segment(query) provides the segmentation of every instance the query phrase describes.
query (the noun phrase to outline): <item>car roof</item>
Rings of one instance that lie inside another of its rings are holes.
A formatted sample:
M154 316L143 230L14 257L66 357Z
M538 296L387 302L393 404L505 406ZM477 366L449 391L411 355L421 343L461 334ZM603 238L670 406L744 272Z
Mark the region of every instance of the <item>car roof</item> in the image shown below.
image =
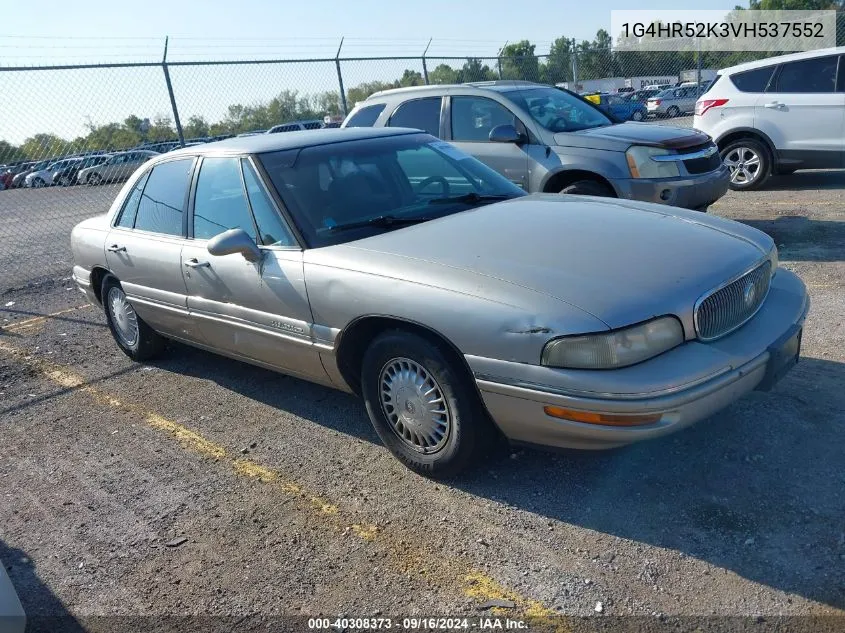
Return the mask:
M180 149L167 153L168 157L186 154L192 156L219 153L253 154L323 145L339 142L394 136L411 133L421 133L420 131L406 128L357 128L332 128L312 130L301 130L294 134L264 134L242 137L237 137Z
M429 93L434 95L441 94L445 91L458 88L463 89L472 88L481 91L489 90L499 92L506 92L529 88L547 88L552 87L545 84L520 80L496 80L494 81L470 82L459 84L435 84L388 89L376 92L369 96L366 100L387 96L406 93L421 94Z
M845 46L830 48L794 53L747 62L718 70L718 74L730 74L762 67L774 64L809 59L831 55L841 54L845 54Z

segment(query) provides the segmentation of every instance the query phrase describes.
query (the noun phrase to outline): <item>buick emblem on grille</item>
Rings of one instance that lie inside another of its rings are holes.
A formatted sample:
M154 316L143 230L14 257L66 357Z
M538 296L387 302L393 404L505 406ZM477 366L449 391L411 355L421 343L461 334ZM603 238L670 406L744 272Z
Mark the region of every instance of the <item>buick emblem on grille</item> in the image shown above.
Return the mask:
M751 308L755 304L757 292L757 289L753 279L748 279L745 288L743 292L743 299L746 307Z

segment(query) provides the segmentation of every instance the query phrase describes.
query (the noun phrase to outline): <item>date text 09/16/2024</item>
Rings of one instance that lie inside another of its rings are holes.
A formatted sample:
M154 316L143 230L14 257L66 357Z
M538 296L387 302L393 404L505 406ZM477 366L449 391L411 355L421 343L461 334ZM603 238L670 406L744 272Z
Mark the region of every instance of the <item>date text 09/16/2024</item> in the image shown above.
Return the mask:
M526 630L530 627L524 620L489 616L483 616L472 618L462 618L413 617L398 619L379 617L312 618L308 620L308 629L313 630L367 631L375 630Z

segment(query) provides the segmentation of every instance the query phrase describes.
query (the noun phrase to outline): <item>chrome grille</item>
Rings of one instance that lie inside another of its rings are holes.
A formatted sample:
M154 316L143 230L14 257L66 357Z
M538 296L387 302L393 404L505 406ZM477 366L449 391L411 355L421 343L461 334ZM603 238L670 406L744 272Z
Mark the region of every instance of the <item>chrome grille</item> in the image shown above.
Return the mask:
M697 304L694 315L696 328L699 338L703 340L712 340L725 335L738 328L754 316L767 296L771 275L771 263L767 260L755 268L701 299Z

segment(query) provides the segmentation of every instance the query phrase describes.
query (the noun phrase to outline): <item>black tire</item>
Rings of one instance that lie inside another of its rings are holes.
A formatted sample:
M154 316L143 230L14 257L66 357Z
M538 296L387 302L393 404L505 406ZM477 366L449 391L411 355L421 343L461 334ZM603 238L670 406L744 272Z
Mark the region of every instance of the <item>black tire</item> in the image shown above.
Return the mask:
M46 184L44 180L40 178L36 178L33 180L32 187L35 188L41 188L45 187Z
M670 106L667 111L667 117L670 118L674 118L680 115L680 111L678 107L674 106Z
M113 337L122 351L132 360L138 362L153 358L163 351L165 344L165 340L151 328L136 313L137 325L137 335L132 342L127 342L119 332L110 305L110 290L117 289L123 294L123 289L118 279L108 274L102 281L101 294L102 302L108 325Z
M770 176L772 163L768 148L762 142L752 138L740 138L725 146L720 152L721 159L731 170L731 179L728 186L735 191L742 191L755 190L761 187ZM731 164L744 162L752 154L758 158L758 164L753 179L738 180L735 176L735 172Z
M563 194L584 195L603 197L615 197L614 192L607 186L600 182L593 180L580 180L563 187L559 192Z
M371 343L363 358L361 381L362 393L370 420L382 441L395 457L411 470L426 477L441 478L454 476L474 462L498 435L467 372L451 359L451 354L440 345L415 334L401 330L390 330L380 335ZM413 434L412 423L402 427L405 411L414 416L413 401L419 406L420 401L408 398L401 414L383 401L390 392L382 387L383 373L388 376L390 367L408 360L420 367L434 382L425 381L424 385L432 385L436 397L444 403L449 422L438 447L431 447L428 452L411 437L400 438L400 427L408 437ZM396 413L397 431L389 418L388 410Z
M635 110L632 115L631 118L633 121L638 122L643 121L645 118L645 114L640 110Z
M95 173L89 174L86 181L88 185L96 186L101 184L103 182L102 178L99 173Z
M58 184L63 187L67 187L71 185L72 184L71 179L67 176L63 176L59 178Z

